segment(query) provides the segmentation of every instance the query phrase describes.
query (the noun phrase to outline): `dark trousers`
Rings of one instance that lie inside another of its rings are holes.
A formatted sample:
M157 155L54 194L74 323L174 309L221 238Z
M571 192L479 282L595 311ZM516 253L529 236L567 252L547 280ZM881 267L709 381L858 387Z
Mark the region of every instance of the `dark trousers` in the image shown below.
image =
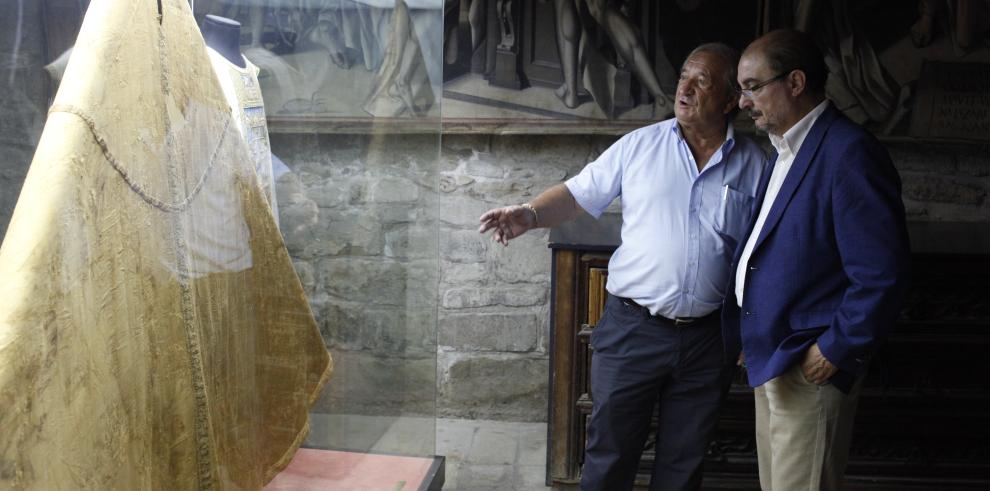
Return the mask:
M646 439L655 403L659 403L659 414L655 464L652 470L650 490L691 490L699 488L701 481L701 464L716 423L718 409L724 396L732 364L725 364L719 316L713 315L689 325L676 325L668 320L651 316L640 307L609 295L604 314L591 336L593 351L590 378L593 408L589 423L581 483L581 490L631 490Z

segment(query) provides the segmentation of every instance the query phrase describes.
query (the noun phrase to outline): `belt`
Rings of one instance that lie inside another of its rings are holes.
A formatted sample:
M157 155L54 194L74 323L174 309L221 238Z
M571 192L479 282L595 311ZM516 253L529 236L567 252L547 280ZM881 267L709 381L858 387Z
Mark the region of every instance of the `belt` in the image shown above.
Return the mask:
M631 299L623 297L614 297L627 306L639 309L645 316L653 318L678 326L685 326L697 324L719 314L721 309L717 309L710 313L700 317L677 317L673 319L658 315L652 314L649 309L637 303Z

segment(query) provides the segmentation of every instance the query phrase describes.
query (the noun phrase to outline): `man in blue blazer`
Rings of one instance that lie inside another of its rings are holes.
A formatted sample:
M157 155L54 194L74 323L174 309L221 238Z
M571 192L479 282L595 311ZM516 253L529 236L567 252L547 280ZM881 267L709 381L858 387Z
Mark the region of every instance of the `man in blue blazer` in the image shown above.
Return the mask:
M757 439L761 484L764 490L841 489L858 392L871 355L894 324L903 294L909 251L899 177L885 148L868 132L846 118L825 97L826 67L821 53L807 35L789 29L769 33L750 44L739 62L738 79L742 88L739 107L747 111L759 129L767 132L777 153L773 170L761 181L747 237L736 251L722 320L727 353L746 365L750 384L755 387Z

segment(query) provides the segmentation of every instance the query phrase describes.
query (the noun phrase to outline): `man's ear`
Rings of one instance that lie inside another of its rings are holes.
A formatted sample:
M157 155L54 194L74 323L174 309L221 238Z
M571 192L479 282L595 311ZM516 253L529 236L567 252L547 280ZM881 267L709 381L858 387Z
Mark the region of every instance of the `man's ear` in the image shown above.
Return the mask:
M786 79L790 91L792 96L796 97L806 92L806 84L807 80L805 72L799 69L796 69L791 72Z

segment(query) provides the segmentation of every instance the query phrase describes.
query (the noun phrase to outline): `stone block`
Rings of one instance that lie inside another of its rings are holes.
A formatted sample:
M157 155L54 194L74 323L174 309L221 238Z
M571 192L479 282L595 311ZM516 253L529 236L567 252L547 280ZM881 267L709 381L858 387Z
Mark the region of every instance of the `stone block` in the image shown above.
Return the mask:
M538 229L529 232L511 241L509 246L503 247L497 244L490 251L490 260L494 262L493 270L497 279L508 283L531 282L549 282L551 263L551 252L547 245L549 229Z
M384 234L384 248L383 252L386 257L402 259L416 258L423 259L436 257L438 245L437 229L435 224L415 224L401 223L389 227Z
M905 173L903 177L903 190L905 197L919 201L939 203L949 203L963 205L978 205L983 202L987 192L986 188L979 186L976 182L931 175L927 174Z
M356 160L346 161L331 160L326 165L328 179L336 181L351 181L355 179L362 179L367 177L364 167Z
M359 192L364 183L360 178L342 179L326 178L308 186L306 190L306 195L321 208L335 208L348 205L357 198L353 195Z
M436 332L436 309L421 309L401 307L378 307L360 303L331 300L321 316L321 331L325 336L325 341L331 348L352 351L367 351L388 356L399 354L410 355L427 356L435 354Z
M542 324L536 314L449 314L441 315L439 325L439 345L459 351L525 352L537 350L538 332Z
M908 171L943 174L953 174L956 169L955 153L951 148L939 145L931 145L908 143L896 143L887 147L896 168L901 172Z
M909 199L904 199L905 212L907 221L916 220L927 221L929 215L929 211L926 205Z
M990 145L983 145L976 147L968 147L959 151L958 158L958 166L961 174L978 177L985 177L990 176Z
M501 491L519 489L515 487L514 474L515 470L512 465L504 464L463 464L458 470L456 483L452 489L459 491Z
M382 254L384 246L384 236L380 221L371 217L360 209L351 208L335 213L325 210L321 213L321 224L326 228L320 232L320 244L313 244L311 248L323 252L323 255L343 255L376 256Z
M280 204L292 204L301 201L311 201L306 195L306 190L298 175L292 172L287 172L275 180L275 184L276 196Z
M355 351L331 350L335 364L334 373L313 409L314 412L359 414L364 415L433 415L436 410L436 361L435 354L419 357L398 356Z
M306 202L279 207L280 228L286 247L293 256L300 256L313 257L304 253L307 248L317 237L316 227L318 227L319 211L315 204L311 202Z
M470 464L497 465L514 464L518 450L517 435L513 435L511 431L504 431L497 428L479 428L473 439L472 446L464 461Z
M404 306L406 302L408 271L408 265L399 262L380 259L369 259L349 257L339 257L321 260L317 267L317 279L328 294L341 300L376 305Z
M331 339L331 333L325 330L326 324L324 321L325 312L332 299L324 290L323 291L318 285L313 294L307 294L310 308L313 313L322 336L324 340Z
M357 159L364 163L369 170L377 171L381 169L388 169L392 171L396 169L436 168L436 162L440 155L440 146L438 136L429 134L377 134L368 136L363 147L363 152Z
M440 176L440 180L439 189L441 193L451 193L457 190L473 184L476 180L474 178L461 174L446 173Z
M448 459L454 459L463 462L470 452L475 433L479 430L476 423L472 421L455 419L441 419L437 421L436 428L437 435L436 440L437 444L436 449L437 454L443 455Z
M450 263L446 261L441 261L441 283L442 287L464 286L480 286L492 280L492 274L488 263L472 263L468 264Z
M545 188L535 188L533 184L525 181L516 182L501 179L497 180L489 180L477 182L467 189L467 195L486 202L506 204L516 204L527 201L530 198L543 191Z
M512 287L494 288L454 288L446 290L442 295L442 306L447 309L463 309L498 306L513 307L520 307L540 305L546 303L549 288L539 285L517 285Z
M531 436L523 436L519 441L519 445L517 457L517 463L521 465L531 465L540 466L545 469L546 462L547 442L546 438L534 438ZM545 434L546 429L546 425L534 423L520 425L523 429L516 431L527 431L529 435L536 434Z
M321 152L325 155L332 155L336 161L347 162L360 161L365 160L366 155L370 149L377 149L382 145L381 135L373 135L339 134L325 133L319 135L319 143L321 148Z
M312 296L316 290L316 279L315 270L311 263L300 259L293 259L292 262L297 275L304 290L308 296Z
M319 209L316 203L305 194L301 183L295 174L287 174L282 176L276 184L276 195L279 206L279 224L286 246L290 253L297 256L302 254L305 249L317 236L315 228L319 227Z
M491 144L492 137L490 135L474 134L453 134L449 135L444 135L442 142L442 154L459 153L470 153L476 151L487 152Z
M333 414L310 412L310 430L304 446L312 448L342 448L366 451L371 449L388 433L390 428L399 417L395 416L372 416L349 414Z
M586 164L584 161L577 161L569 165L563 164L556 165L533 163L527 163L514 166L509 172L506 178L507 181L514 182L530 183L535 187L537 192L541 192L544 189L564 181L569 177L575 175L581 171Z
M438 304L438 292L437 287L439 280L439 272L435 258L407 261L407 291L406 308L428 309L435 312Z
M320 162L327 159L326 155L319 149L319 135L308 134L270 133L269 136L272 153L276 155L295 173L303 171L319 174L324 167Z
M472 230L476 230L479 225L479 220L480 216L490 209L497 207L497 204L487 203L480 200L468 197L453 195L442 195L439 202L440 210L439 219L442 224L451 226L457 229Z
M440 246L440 256L445 261L456 263L475 263L485 261L490 241L486 235L479 234L476 230L457 230L445 229L441 231Z
M484 178L501 179L505 176L506 170L491 154L485 154L474 151L471 157L461 162L460 170L466 175L477 178Z
M438 361L440 372L438 410L439 416L456 418L538 422L545 421L547 404L547 380L548 358L522 355L479 355L449 352L441 352Z
M371 181L367 200L372 202L381 203L408 203L417 201L420 195L420 191L417 185L411 181L406 179L390 178L382 178Z

